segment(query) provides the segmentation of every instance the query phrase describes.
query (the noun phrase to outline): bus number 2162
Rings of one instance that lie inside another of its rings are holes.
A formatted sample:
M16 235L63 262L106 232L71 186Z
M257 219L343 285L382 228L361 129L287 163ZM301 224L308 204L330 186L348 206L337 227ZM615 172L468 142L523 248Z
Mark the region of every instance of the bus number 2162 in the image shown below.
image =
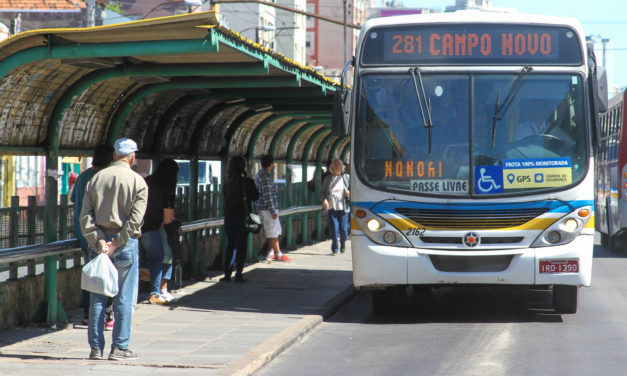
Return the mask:
M414 227L408 229L405 235L408 236L421 236L425 234L426 228L422 227Z

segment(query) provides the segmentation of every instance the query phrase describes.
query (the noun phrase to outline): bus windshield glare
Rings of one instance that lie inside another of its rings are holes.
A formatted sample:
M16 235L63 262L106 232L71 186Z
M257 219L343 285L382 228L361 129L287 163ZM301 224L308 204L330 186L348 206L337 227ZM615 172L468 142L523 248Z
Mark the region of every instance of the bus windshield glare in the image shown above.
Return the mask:
M422 73L417 87L409 69L406 73L391 74L365 73L360 77L355 132L355 149L358 172L369 185L387 190L407 192L423 195L451 195L460 196L524 194L539 190L557 189L575 184L583 179L588 169L587 140L583 84L581 76L573 74L528 74L522 83L519 74L444 74ZM431 123L428 127L420 110L418 92L423 90L430 110ZM503 101L509 96L509 102L503 110Z

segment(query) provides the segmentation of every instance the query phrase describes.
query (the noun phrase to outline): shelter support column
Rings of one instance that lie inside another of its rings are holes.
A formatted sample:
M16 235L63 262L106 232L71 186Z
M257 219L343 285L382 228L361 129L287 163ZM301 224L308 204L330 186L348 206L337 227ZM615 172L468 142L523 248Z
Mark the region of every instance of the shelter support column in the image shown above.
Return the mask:
M288 164L286 167L286 188L285 195L286 193L285 204L286 208L291 208L293 204L292 197L293 192L292 181L292 172L291 165ZM294 237L292 229L292 215L290 215L285 219L286 235L286 245L287 249L293 249L295 245Z
M58 162L59 157L57 148L50 148L46 154L45 196L44 215L44 242L49 243L58 240L57 230L58 218L58 181L59 177ZM60 302L57 299L57 275L58 257L55 255L44 257L44 299L40 304L33 319L34 322L50 324L61 323L67 323L67 317Z
M189 192L188 211L188 220L193 221L197 219L198 191L198 171L199 161L197 156L193 156L190 160ZM188 247L190 266L190 273L195 278L200 276L198 265L197 248L198 235L196 231L193 231L188 234Z
M322 169L323 153L324 149L329 142L334 137L332 133L329 133L320 143L318 147L317 153L316 168L316 178L319 183L317 185L317 191L316 193L319 197L322 183L321 178ZM316 218L316 227L319 241L324 239L322 232L322 212L318 212ZM327 155L327 159L329 158Z
M308 160L310 153L312 147L314 143L321 135L330 133L332 131L326 127L320 129L313 134L307 141L306 145L303 149L302 160L302 168L304 172L308 167ZM315 204L319 202L320 182L320 172L317 168L315 178L316 185L314 200ZM322 239L321 228L322 228L321 223L322 213L320 212L315 213L316 219L316 235L318 239ZM307 194L307 190L304 190L305 205L307 204L306 200ZM304 227L308 229L308 226Z

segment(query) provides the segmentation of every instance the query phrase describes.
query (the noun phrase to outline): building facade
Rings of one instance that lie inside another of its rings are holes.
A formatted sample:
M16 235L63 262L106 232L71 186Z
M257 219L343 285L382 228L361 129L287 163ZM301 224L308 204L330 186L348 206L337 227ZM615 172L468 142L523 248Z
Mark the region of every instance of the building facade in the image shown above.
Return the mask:
M227 4L220 4L220 23L234 31L239 33L244 37L271 49L275 49L275 38L276 28L275 24L276 14L275 8L257 3L231 3Z
M287 57L302 65L307 65L306 52L306 16L285 10L276 9L276 29L274 34L275 44L275 50ZM306 11L306 0L277 0L277 4L302 11Z
M341 71L348 59L354 55L354 50L359 34L359 29L347 27L308 16L307 23L307 61L324 75L334 78L339 78ZM375 5L375 0L345 0L341 2L337 0L307 0L307 11L343 22L346 16L346 24L360 25L364 23L367 17L367 10Z

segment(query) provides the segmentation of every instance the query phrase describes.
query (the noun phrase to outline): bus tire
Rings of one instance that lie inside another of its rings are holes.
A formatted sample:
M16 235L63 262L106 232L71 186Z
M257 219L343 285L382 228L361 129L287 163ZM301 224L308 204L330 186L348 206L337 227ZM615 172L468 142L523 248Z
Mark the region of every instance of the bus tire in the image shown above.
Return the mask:
M572 314L577 313L578 303L578 295L579 287L570 285L553 285L553 307L557 313Z
M600 233L600 242L603 247L609 248L609 237L608 235L604 233Z
M372 290L372 307L374 314L380 315L384 314L388 314L394 312L394 291L391 287L379 290Z
M609 252L615 253L621 251L621 245L622 243L620 238L616 235L612 236L609 236L607 248L611 251Z

